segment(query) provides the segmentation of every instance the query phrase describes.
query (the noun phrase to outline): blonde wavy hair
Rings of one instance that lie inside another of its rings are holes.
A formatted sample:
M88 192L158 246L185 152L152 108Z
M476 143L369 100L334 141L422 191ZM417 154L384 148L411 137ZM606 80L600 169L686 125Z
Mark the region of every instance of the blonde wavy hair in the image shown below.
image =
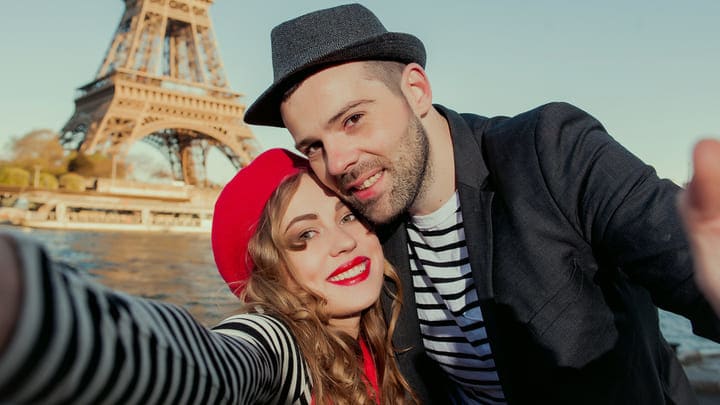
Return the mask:
M309 175L318 181L311 173L301 172L286 179L276 190L268 201L260 218L256 232L249 242L248 251L254 266L241 297L250 310L261 310L282 319L294 334L312 377L314 401L319 404L377 404L376 399L364 380L361 349L356 339L345 333L331 327L325 299L299 284L286 264L284 253L286 249L280 230L280 221L297 189L302 175ZM396 325L402 300L400 281L393 267L385 260L384 276L396 284L397 295L387 291L392 298L390 322L386 323L381 304L379 299L361 314L360 332L375 360L381 399L383 403L401 404L418 402L407 381L402 377L395 359L395 351L391 338Z

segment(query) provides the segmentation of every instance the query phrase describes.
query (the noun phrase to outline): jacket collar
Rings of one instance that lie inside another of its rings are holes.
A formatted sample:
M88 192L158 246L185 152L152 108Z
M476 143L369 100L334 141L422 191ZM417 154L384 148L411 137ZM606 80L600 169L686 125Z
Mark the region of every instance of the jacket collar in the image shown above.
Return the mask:
M482 137L488 122L486 118L470 114L459 114L440 105L435 105L436 109L447 119L451 132L455 165L456 188L459 195L470 263L475 281L478 298L482 301L494 298L492 267L492 202L494 194L488 186L489 171L483 156Z
M482 145L479 141L480 137L473 134L472 132L483 133L487 118L466 114L460 114L441 105L435 103L434 107L446 118L450 129L454 151L456 186L463 185L478 189L485 189L489 172L484 159Z

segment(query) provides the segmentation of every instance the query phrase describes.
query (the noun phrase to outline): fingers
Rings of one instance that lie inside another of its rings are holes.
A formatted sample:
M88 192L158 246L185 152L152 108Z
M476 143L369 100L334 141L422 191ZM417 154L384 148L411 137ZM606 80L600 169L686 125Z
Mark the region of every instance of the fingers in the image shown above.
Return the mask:
M695 146L693 155L694 169L694 175L687 189L686 208L692 211L694 219L700 221L705 221L720 218L720 141L711 139L707 139L699 142Z
M690 243L695 264L695 276L698 286L703 292L714 309L720 314L720 140L707 140L699 141L695 146L693 155L694 171L693 177L686 190L680 197L679 204L679 209L684 221Z

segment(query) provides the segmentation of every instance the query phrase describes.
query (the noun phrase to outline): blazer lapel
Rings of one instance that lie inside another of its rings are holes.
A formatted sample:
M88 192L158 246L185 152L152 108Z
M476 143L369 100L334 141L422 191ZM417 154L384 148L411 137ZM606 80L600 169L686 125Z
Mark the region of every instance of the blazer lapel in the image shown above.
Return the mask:
M478 116L462 115L436 104L437 109L445 116L449 124L453 143L456 185L460 200L469 258L475 281L478 297L482 301L494 298L492 274L492 233L491 208L494 192L488 188L489 173L483 157L481 138L487 119ZM469 123L473 124L472 129Z
M403 218L390 225L378 229L378 235L381 240L386 259L393 265L400 279L403 296L403 303L400 314L400 321L393 337L393 341L398 348L403 349L411 347L423 347L420 332L419 322L416 309L416 304L409 261L406 231ZM382 294L382 298L387 320L389 319L391 298L386 294ZM395 292L395 287L390 282L385 285Z
M450 127L454 151L456 186L459 194L469 258L488 336L502 386L508 400L512 399L512 391L503 342L495 315L497 310L493 282L493 248L492 205L495 194L490 181L491 177L483 155L482 137L490 124L490 120L476 115L466 114L461 115L436 104L436 108L447 118Z

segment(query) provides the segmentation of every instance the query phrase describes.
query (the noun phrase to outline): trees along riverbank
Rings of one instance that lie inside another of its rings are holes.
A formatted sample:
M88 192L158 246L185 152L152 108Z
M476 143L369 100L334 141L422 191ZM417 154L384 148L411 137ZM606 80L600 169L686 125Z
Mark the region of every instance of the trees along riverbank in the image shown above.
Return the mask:
M127 165L123 162L116 162L114 169L112 157L97 153L93 154L65 150L60 143L58 134L50 129L32 130L19 138L11 140L9 155L4 159L0 161L0 185L54 190L59 189L65 189L73 191L84 191L95 178L112 176L113 172L120 178L124 177L127 171Z

